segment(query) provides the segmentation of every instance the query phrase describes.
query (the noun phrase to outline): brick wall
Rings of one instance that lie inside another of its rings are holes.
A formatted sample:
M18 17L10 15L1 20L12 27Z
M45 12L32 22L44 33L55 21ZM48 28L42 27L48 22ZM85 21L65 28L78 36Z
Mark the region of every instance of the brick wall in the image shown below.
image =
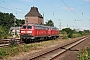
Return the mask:
M42 24L44 22L42 20L44 19L37 17L27 17L28 19L28 23L38 24ZM26 24L26 19L25 22Z

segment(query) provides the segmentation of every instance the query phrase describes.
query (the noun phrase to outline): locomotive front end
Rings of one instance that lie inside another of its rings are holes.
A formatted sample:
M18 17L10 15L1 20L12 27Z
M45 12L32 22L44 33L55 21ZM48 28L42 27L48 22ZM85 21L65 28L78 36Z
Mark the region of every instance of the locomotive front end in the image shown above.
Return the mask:
M32 25L23 25L21 29L20 30L20 39L23 41L32 39L32 27L33 29Z

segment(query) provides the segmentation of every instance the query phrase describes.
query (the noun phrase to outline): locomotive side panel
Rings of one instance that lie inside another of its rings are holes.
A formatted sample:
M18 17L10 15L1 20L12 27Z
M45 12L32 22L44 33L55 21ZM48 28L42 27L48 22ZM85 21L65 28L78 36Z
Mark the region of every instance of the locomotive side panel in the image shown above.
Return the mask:
M35 28L36 32L36 36L43 37L43 36L47 36L48 35L48 31L47 27L40 25L36 25Z
M54 39L58 37L59 36L59 32L57 31L59 31L56 27L46 26L33 24L24 24L20 30L20 39L24 41L26 42L27 41L33 41L41 39ZM23 39L24 39L25 40L23 40Z
M54 39L58 37L59 37L59 30L55 27L53 27L49 26L49 28L48 32L49 36L47 36L51 39Z

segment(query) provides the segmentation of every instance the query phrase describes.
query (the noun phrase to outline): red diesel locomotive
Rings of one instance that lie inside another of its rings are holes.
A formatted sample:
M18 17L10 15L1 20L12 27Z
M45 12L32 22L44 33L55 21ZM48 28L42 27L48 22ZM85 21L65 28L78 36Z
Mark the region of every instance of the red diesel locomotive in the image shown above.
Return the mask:
M41 25L33 24L25 24L21 27L20 32L20 37L21 41L27 42L32 41L34 41L42 39L42 40L45 39L54 39L58 37L59 37L59 32L58 28L54 27Z

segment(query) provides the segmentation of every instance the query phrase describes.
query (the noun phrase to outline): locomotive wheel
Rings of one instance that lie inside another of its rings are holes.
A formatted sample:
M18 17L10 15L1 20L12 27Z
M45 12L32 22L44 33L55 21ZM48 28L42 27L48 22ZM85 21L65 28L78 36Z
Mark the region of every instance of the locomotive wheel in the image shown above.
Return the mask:
M24 40L25 43L29 43L30 41L27 39Z

